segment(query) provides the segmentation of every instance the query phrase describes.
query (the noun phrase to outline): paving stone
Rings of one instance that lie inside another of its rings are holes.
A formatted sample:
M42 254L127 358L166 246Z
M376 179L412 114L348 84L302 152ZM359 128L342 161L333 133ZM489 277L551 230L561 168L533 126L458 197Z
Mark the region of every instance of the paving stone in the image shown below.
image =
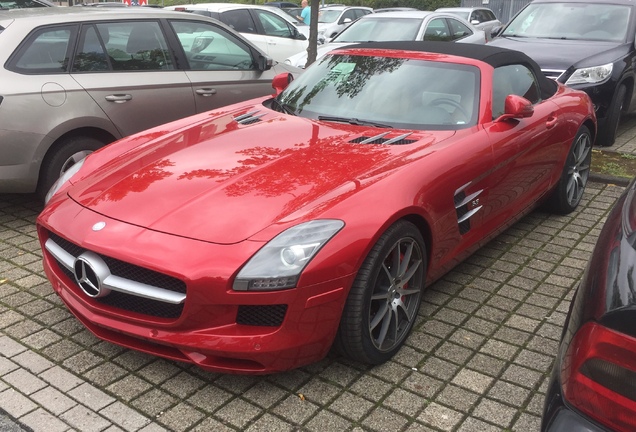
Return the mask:
M0 393L0 408L13 417L18 418L36 409L37 405L28 398L19 392L11 388L8 388Z
M305 425L306 429L313 432L340 431L348 430L352 423L348 420L340 416L328 411L320 411Z
M106 418L119 426L125 430L137 430L151 422L150 420L122 403L118 401L101 410L99 413Z
M353 421L358 421L362 419L362 417L366 416L373 407L374 404L358 396L348 392L346 392L341 395L330 405L330 409L347 418Z
M170 431L176 431L178 432L187 430L193 426L205 417L202 413L192 406L186 403L180 403L163 414L158 416L156 420L165 425ZM200 429L210 431L219 429Z
M31 395L31 398L48 411L58 416L74 407L76 403L74 400L68 397L63 393L53 387L49 386Z
M432 403L424 409L424 411L418 416L418 420L435 427L444 431L452 431L462 419L462 414L449 408L443 406L435 403Z
M269 414L265 414L249 426L246 430L248 432L291 432L297 430L297 428L290 424L275 416Z
M40 408L20 418L20 422L35 431L58 432L63 432L69 430L69 426L59 419L44 410ZM1 427L0 430L4 430Z
M96 432L104 430L111 425L111 423L93 411L92 411L81 405L77 405L60 416L60 418L78 430L89 432Z
M238 398L231 401L216 412L216 416L223 420L225 422L239 428L243 428L245 426L258 415L260 411L258 407L239 398ZM298 409L298 406L293 407Z

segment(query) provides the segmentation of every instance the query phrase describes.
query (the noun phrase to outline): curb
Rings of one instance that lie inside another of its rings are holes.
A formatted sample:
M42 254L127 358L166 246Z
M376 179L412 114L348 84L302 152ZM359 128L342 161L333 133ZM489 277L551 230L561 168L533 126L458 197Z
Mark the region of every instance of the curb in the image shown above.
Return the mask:
M614 184L620 186L627 187L632 178L613 176L590 172L589 181L598 182L596 183Z

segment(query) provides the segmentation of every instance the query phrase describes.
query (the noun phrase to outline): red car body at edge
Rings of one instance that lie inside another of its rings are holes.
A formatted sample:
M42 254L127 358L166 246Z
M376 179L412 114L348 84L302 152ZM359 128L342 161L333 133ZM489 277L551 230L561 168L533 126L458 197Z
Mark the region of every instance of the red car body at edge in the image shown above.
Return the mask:
M123 139L96 152L58 182L37 222L46 274L68 308L95 335L113 343L171 359L194 363L208 370L235 373L272 373L321 360L333 346L353 360L374 364L385 362L400 349L413 326L425 288L480 246L541 203L559 214L575 210L586 185L596 125L593 108L587 95L544 78L537 65L521 53L485 46L452 46L457 44L409 42L365 44L332 52L293 81L286 74L273 80L277 94L190 117Z

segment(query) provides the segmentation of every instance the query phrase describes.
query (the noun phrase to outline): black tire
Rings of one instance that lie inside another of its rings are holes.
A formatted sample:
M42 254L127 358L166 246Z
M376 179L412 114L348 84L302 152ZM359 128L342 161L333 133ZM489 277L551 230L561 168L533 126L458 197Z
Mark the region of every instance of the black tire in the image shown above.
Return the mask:
M59 142L50 149L44 159L40 171L36 193L39 198L43 200L51 187L60 176L74 164L89 154L105 145L103 142L95 138L83 136L78 136L65 139Z
M614 144L617 134L621 114L623 110L626 98L627 89L626 89L625 85L620 85L617 89L608 112L607 120L603 128L600 129L598 134L597 143L600 146L610 146Z
M400 349L413 326L419 309L425 282L427 265L425 244L420 232L411 222L399 221L388 229L380 238L369 253L361 267L349 293L343 312L334 346L341 354L355 361L368 364L380 364L388 360Z
M592 138L589 129L585 126L581 126L575 137L570 149L559 181L544 205L545 209L553 213L563 215L568 214L575 210L582 198L589 177L592 151Z

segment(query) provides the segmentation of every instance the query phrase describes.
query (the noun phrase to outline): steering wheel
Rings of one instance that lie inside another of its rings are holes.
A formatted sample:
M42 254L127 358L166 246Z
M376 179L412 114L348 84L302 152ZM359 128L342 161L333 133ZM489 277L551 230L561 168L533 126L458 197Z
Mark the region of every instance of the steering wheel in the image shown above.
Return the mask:
M459 112L463 118L466 123L470 121L470 117L464 108L461 104L454 100L449 98L439 98L430 102L429 105L434 106L447 105L455 108L455 112Z

